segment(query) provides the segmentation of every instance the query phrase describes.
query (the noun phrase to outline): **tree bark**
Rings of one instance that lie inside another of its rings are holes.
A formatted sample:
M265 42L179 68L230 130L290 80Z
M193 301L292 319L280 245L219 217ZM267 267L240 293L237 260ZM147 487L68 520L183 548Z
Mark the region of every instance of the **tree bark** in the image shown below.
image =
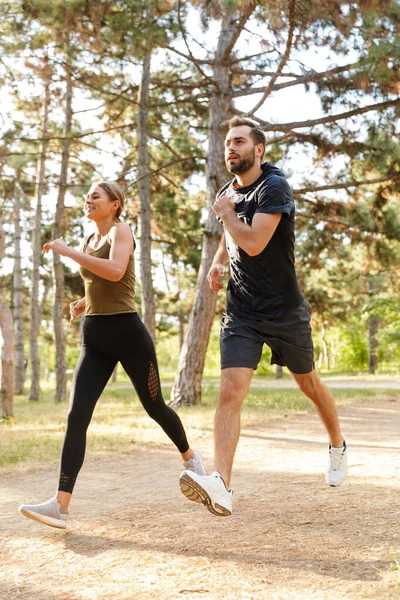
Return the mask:
M227 178L224 159L224 142L225 130L220 126L228 117L230 105L230 74L229 53L245 24L242 19L239 25L238 12L230 12L223 16L213 70L213 79L215 87L211 95L208 130L208 138L209 142L206 167L206 180L208 217L204 233L200 268L197 277L195 298L187 329L185 340L181 350L178 371L171 393L171 405L195 405L201 402L201 385L207 348L212 324L214 319L217 296L209 287L206 277L219 244L222 230L211 208L215 200L216 192L225 182ZM249 17L252 11L248 9Z
M140 201L140 266L142 301L142 319L152 338L155 342L155 311L154 292L152 276L151 245L151 191L149 171L148 132L148 112L150 69L152 52L151 43L149 43L143 60L142 77L139 93L139 103L137 128L138 148L138 189Z
M14 198L14 253L13 276L13 312L15 356L14 390L15 394L22 395L24 391L25 374L24 337L23 293L21 254L21 197L17 182Z
M321 318L321 335L322 355L326 370L330 371L330 359L328 345L326 338L326 328L325 323L324 316L322 313Z
M40 396L40 357L38 347L38 340L40 329L40 315L41 313L39 301L40 270L41 254L42 197L45 190L45 174L46 154L48 142L46 138L48 123L50 100L50 82L49 76L45 82L44 99L43 105L44 111L42 129L42 140L41 153L38 170L38 184L36 198L34 225L32 241L32 259L33 263L32 267L31 290L30 317L30 334L29 338L31 366L31 384L29 396L29 400L34 401L38 401Z
M184 313L182 309L180 309L178 314L179 324L179 348L181 352L184 343L185 337L184 327L185 325L185 318Z
M374 314L370 314L368 320L368 374L375 374L378 366L378 335L380 319L378 315ZM377 282L370 278L368 281L368 291L371 300L379 292Z
M64 269L59 255L54 253L53 258L53 279L54 301L53 311L54 331L56 350L56 381L55 402L63 402L66 397L66 385L67 387L66 368L65 335L63 317L64 285ZM63 233L64 225L64 205L67 186L67 180L70 152L70 137L72 125L72 102L73 90L71 72L68 62L66 68L66 86L64 139L62 144L61 167L55 218L52 235L53 239L60 237Z
M13 321L11 311L0 295L0 327L3 340L1 355L1 381L0 385L1 409L1 415L6 418L12 418L14 415L13 407L14 391L14 344ZM3 259L5 254L5 232L0 222L0 264Z
M275 375L275 379L279 379L283 378L283 373L282 366L278 365L276 365Z
M368 320L368 373L375 374L378 366L378 341L377 337L379 329L379 317L376 315L371 315Z

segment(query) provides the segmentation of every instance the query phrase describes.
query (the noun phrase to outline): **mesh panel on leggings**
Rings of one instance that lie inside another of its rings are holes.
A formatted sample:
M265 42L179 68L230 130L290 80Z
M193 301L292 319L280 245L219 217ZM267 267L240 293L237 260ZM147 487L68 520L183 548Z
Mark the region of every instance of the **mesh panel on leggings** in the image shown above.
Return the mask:
M157 400L159 396L159 385L157 373L155 366L151 362L150 365L148 379L148 389L151 397L153 401Z
M178 449L185 447L189 448L185 431L183 429L182 432L180 436L180 438L177 444ZM182 450L185 451L187 450Z
M76 478L77 477L71 477L66 475L62 472L61 471L59 482L59 490L64 491L68 491L73 489L75 484Z

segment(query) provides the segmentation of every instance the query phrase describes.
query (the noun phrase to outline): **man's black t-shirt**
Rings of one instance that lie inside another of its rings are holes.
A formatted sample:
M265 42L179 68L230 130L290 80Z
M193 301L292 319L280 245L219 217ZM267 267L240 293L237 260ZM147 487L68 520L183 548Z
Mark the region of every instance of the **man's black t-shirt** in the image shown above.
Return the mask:
M234 178L218 192L217 197L227 194L235 203L235 210L239 218L251 226L254 213L265 213L282 214L280 221L270 241L261 253L255 256L250 256L235 243L227 230L225 230L227 250L230 258L231 275L227 290L227 305L228 309L250 317L262 319L276 319L298 306L304 298L297 281L294 264L295 222L295 208L292 192L288 183L281 171L270 163L266 163L262 165L263 174L248 187L234 188Z

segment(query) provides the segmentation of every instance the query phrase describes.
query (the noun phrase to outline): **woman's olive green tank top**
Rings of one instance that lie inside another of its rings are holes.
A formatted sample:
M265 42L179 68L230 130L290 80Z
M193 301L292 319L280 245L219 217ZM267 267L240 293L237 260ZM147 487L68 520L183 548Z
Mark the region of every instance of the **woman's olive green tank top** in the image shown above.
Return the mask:
M134 258L132 252L126 270L122 278L118 281L109 281L93 273L84 267L80 266L80 274L84 280L86 301L85 316L93 315L111 315L136 312ZM106 241L95 250L88 253L92 256L105 259L109 258L111 246L107 235ZM93 233L84 239L80 251L85 252L90 239Z

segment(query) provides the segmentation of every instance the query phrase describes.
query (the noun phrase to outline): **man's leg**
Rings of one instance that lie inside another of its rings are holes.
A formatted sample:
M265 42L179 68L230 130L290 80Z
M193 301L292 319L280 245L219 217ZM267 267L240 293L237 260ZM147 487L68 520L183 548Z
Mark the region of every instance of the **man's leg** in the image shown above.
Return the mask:
M322 382L317 372L314 370L305 374L299 374L291 373L299 387L300 391L310 399L313 403L328 433L330 443L332 447L341 448L343 445L344 438L341 432L335 402L330 391Z
M219 400L215 418L215 471L207 476L200 476L187 469L180 475L180 483L181 491L189 500L204 504L211 513L217 516L228 516L232 514L232 490L228 489L234 456L240 433L240 411L242 403L248 391L254 369L260 360L264 339L259 335L258 328L253 328L247 320L236 314L225 311L221 325L221 376ZM243 365L239 367L231 365Z
M233 460L240 433L240 409L249 387L253 371L251 368L227 368L222 370L220 397L215 419L215 461L216 471L208 476L200 476L190 470L186 470L181 474L180 481L181 492L190 500L199 503L203 503L211 513L217 516L228 516L232 514L232 491L228 489Z
M224 480L226 486L228 489L230 480L234 456L240 434L240 412L243 401L247 394L250 384L253 372L251 368L234 367L223 369L221 373L221 379L219 401L215 416L215 468Z

